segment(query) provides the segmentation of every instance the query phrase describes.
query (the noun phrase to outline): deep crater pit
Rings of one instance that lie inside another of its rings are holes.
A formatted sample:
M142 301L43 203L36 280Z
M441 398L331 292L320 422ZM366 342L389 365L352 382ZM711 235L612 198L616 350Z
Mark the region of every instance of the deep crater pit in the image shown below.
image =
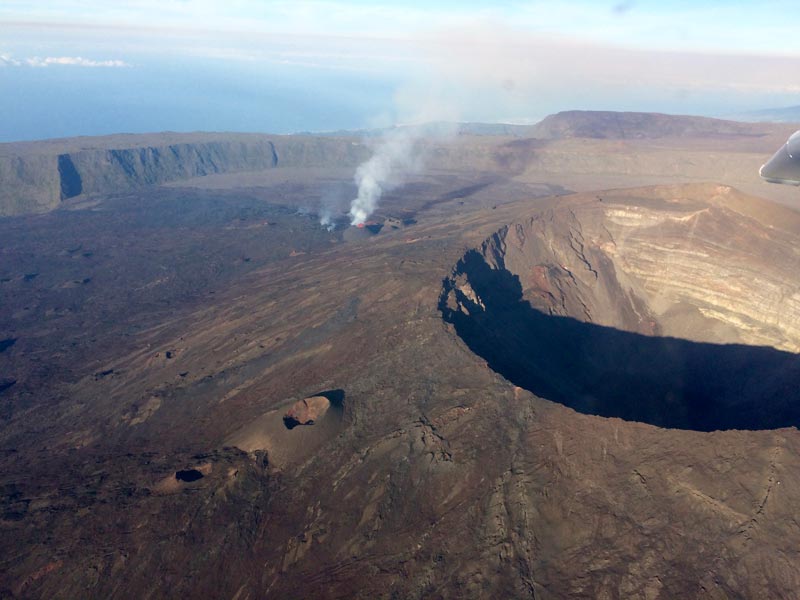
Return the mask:
M648 423L662 427L707 431L731 429L770 429L800 425L800 223L790 210L776 215L761 203L725 187L693 190L702 199L659 193L599 199L543 210L526 220L505 227L464 255L444 283L439 308L466 344L511 382L543 398L569 406L579 412Z

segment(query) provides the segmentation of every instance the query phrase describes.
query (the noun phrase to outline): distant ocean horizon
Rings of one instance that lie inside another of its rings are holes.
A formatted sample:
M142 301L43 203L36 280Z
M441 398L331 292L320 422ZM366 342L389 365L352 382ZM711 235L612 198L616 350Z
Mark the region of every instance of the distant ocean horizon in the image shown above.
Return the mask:
M214 131L284 134L301 133L322 133L380 128L403 122L409 116L397 111L397 92L408 84L408 74L401 71L382 72L280 62L215 60L183 57L179 60L132 59L123 67L42 66L0 66L0 142L29 141L56 138L131 133ZM657 90L627 94L623 102L615 95L586 97L581 90L520 103L510 116L488 89L484 95L455 90L451 93L462 106L460 112L447 121L456 122L531 124L552 113L564 110L626 110L696 115L747 120L746 114L754 115L753 120L773 120L766 114L732 110L728 97L708 95L691 98L658 95Z
M162 65L135 64L121 68L58 66L36 68L0 67L0 142L24 141L65 137L167 131L207 131L262 132L280 134L358 129L374 126L373 118L391 106L395 82L318 68L283 65L254 65L204 61Z

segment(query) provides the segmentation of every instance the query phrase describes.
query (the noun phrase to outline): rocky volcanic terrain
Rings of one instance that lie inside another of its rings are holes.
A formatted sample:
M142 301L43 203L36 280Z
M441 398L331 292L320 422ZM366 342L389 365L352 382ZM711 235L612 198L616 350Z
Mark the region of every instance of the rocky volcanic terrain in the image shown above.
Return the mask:
M800 215L791 212L772 219L749 199L724 186L687 186L601 193L576 206L572 201L503 227L477 249L468 251L446 283L442 311L472 348L513 383L586 413L613 416L669 427L707 431L722 429L763 429L800 425L800 301L800 281L794 272L800 263Z
M423 143L427 168L386 196L369 229L347 228L344 217L355 166L370 154L369 142L354 138L168 134L0 146L3 214L0 233L0 598L644 598L795 598L800 587L800 218L795 197L757 180L757 168L793 128L655 115L563 113L528 131L518 129ZM325 210L339 226L330 232L318 223Z

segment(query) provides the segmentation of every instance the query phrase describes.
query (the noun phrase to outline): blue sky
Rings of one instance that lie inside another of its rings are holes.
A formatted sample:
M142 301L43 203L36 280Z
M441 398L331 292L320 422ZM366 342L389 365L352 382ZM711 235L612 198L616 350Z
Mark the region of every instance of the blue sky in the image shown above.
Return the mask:
M424 2L416 0L381 2L366 0L142 0L109 2L98 0L5 0L0 7L0 20L7 22L44 22L63 25L111 25L129 27L271 32L288 34L359 35L374 37L411 37L488 20L505 21L533 33L546 33L633 46L664 49L712 49L731 52L797 53L800 49L800 36L796 35L799 18L796 2L784 0L729 0L725 2L704 0L632 0L553 2L538 1L490 2L476 0Z
M348 128L433 119L533 122L550 112L571 108L636 110L721 115L759 108L800 104L800 14L795 3L779 0L761 2L655 1L634 0L557 2L372 1L136 0L113 2L94 0L4 0L0 5L0 93L0 141L122 131L183 130L246 130L283 132Z

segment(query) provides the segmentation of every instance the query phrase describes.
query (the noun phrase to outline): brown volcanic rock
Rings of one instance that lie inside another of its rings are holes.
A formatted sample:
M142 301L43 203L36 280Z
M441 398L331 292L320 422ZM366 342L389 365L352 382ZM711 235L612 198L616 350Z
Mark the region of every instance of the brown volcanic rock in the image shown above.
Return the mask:
M595 340L661 340L671 330L692 353L736 330L745 358L764 355L752 343L792 344L790 321L769 323L726 286L738 280L759 302L778 302L788 316L796 273L786 267L800 230L795 213L711 184L540 198L497 199L514 187L464 196L470 178L446 178L448 189L424 188L396 199L406 204L445 199L415 214L414 231L383 232L367 244L342 242L282 212L254 215L277 223L252 239L245 228L223 238L221 248L209 232L223 232L233 219L215 211L231 209L232 195L204 211L192 195L181 208L202 223L201 249L195 254L180 251L193 228L163 240L151 233L174 219L175 201L145 207L158 223L130 228L133 204L98 206L127 211L115 240L82 249L45 246L49 252L27 252L43 264L31 281L2 272L3 337L20 340L0 356L3 368L19 382L2 393L0 430L0 596L35 598L236 597L421 598L793 598L799 586L800 433L793 426L769 431L670 429L576 412L543 391L539 396L516 386L471 350L454 325L441 320L442 278L460 285L442 304L472 318L497 309L478 272L467 268L448 275L471 247L486 267L524 284L527 309L536 306L568 321L576 334L604 326ZM210 275L191 286L176 275L113 268L106 286L62 289L56 285L75 278L117 244L129 254L146 238L148 248L182 261L181 275L208 267ZM314 426L286 429L284 398L306 398L334 388L348 391ZM67 229L105 218L114 211L59 212L30 220L30 228L54 221ZM251 270L233 276L224 267L264 246L279 246L274 257L253 258ZM207 476L162 490L160 486L190 466L211 465ZM75 271L69 278L56 278L43 258L67 249L72 257L50 258ZM531 322L503 330L499 342L525 342ZM597 345L595 368L627 346ZM741 372L767 383L761 361L746 362ZM288 259L298 240L315 240L306 255ZM762 290L735 276L737 267L764 283ZM569 342L569 336L546 337L549 353ZM174 359L152 362L155 351L180 348ZM564 370L567 393L581 369ZM34 239L5 227L3 239ZM722 324L701 340L699 324ZM770 294L768 286L783 277L785 286ZM752 327L739 330L732 321L749 319ZM652 318L661 330L639 326ZM680 334L679 324L699 323Z
M623 139L677 137L694 138L706 136L723 136L756 135L755 131L763 131L763 126L746 123L694 116L636 112L592 111L572 110L550 115L532 128L532 136L544 139L575 138L592 138Z
M504 268L519 278L523 296L538 310L626 330L688 338L697 341L765 345L800 353L800 289L795 277L798 241L791 228L799 222L794 213L786 213L784 222L769 216L769 204L760 214L751 212L756 203L730 187L701 185L646 190L647 198L638 197L639 189L602 193L581 206L537 212L532 218L504 227L479 249L492 268Z
M320 396L316 396L301 400L292 405L284 416L284 421L289 428L299 425L312 425L322 417L327 411L330 406L330 402L327 398Z
M309 167L336 164L354 167L369 154L364 147L347 139L232 133L162 133L158 134L124 135L0 144L0 181L4 182L0 194L0 216L42 212L56 208L61 201L87 194L109 194L201 176L288 167Z
M689 429L765 429L800 425L800 354L800 281L797 276L800 218L788 212L782 222L770 220L767 213L752 219L758 204L725 185L669 188L602 193L589 202L539 211L529 218L505 227L462 258L445 288L443 311L472 348L512 381L547 398L558 400L579 411ZM741 214L742 206L749 207L749 215Z
M52 211L65 200L125 192L156 184L228 176L239 182L244 174L270 174L275 170L347 167L351 171L370 155L370 150L357 133L323 137L307 135L274 135L243 133L167 133L125 134L84 138L71 138L0 144L0 217ZM735 158L737 146L758 144L758 151L771 154L794 129L790 126L767 123L752 124L701 117L647 113L598 111L568 111L549 116L533 127L462 125L460 137L448 142L424 141L417 148L429 165L448 170L499 172L503 176L524 170L551 141L573 138L615 140L658 140L679 138L692 144L707 141L725 139ZM590 155L608 151L585 147L565 162L583 170ZM697 157L677 161L681 174L696 168ZM619 174L620 164L602 163L607 171ZM563 167L565 156L556 152L555 163ZM480 135L481 130L497 132L498 137ZM664 169L664 160L656 162L655 170ZM552 165L541 165L552 171Z

